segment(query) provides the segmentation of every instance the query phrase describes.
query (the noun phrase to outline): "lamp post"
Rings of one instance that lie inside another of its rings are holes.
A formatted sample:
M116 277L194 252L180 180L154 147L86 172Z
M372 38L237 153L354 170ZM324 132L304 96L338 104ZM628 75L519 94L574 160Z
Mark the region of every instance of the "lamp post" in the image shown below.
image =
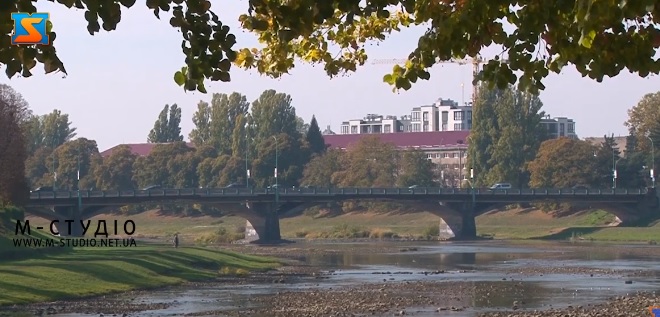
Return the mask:
M654 169L655 165L654 156L654 144L652 139L647 133L646 137L650 140L652 148L651 150L652 158L652 165L650 170L650 174L652 181L652 188L655 188L655 182Z
M617 170L617 168L616 167L618 163L622 158L619 158L619 159L615 161L613 169L613 189L616 189Z
M476 199L474 187L474 170L472 167L470 170L470 176L471 180L470 182L472 194L472 213L474 214L475 209Z
M245 158L246 178L246 188L249 188L249 183L250 173L248 161L249 146L248 141L248 134L246 130L245 145Z
M617 175L615 157L615 152L614 148L612 148L612 152L613 168L612 166L613 177L612 179L613 183L612 188L615 189L616 189L616 181Z
M52 160L53 179L53 191L55 191L57 190L56 186L57 182L57 172L55 168L55 153L53 150L52 158L53 162Z
M278 176L278 140L276 136L272 136L275 140L276 153L275 158L275 168L274 172L275 180L275 190L276 188L275 194L276 206L279 202L279 195Z

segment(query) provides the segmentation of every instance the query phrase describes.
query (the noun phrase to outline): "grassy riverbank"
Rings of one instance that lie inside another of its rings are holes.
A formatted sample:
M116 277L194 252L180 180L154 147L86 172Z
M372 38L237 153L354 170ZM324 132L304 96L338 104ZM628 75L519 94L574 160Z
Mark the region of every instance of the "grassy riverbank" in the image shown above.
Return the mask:
M580 212L567 215L560 215L534 210L509 210L487 213L476 218L478 234L492 236L496 239L556 239L563 240L576 238L623 242L646 242L651 240L660 241L660 224L647 227L623 228L607 226L615 217L603 211ZM399 236L421 238L437 232L438 216L425 212L403 214L389 213L351 213L334 216L315 218L304 215L281 219L281 231L284 238L304 237L311 238L342 238L361 237L386 238L395 234ZM100 219L131 219L136 222L138 236L154 238L164 241L175 232L179 233L183 243L190 245L217 234L221 229L226 235L233 235L245 226L245 219L238 217L212 217L208 216L192 217L164 216L154 210L128 217L116 215L100 216Z
M250 271L271 269L280 265L275 259L244 255L237 253L190 247L175 249L168 246L140 246L129 248L76 248L66 253L47 256L38 256L28 259L0 262L0 305L45 301L105 294L136 289L144 289L176 284L189 281L209 280L221 274L245 274Z

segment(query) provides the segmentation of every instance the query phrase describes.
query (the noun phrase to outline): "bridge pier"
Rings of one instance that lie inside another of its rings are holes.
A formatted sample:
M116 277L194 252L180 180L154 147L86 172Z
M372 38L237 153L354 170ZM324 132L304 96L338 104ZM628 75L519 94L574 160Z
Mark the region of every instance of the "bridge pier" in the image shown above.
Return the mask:
M245 217L251 225L257 235L257 239L251 243L266 244L270 244L277 243L282 241L280 229L280 216L286 214L295 212L300 209L304 209L308 205L301 203L282 203L278 204L270 202L248 202L237 214Z
M53 220L57 220L59 221L53 225L57 228L50 228L55 230L62 236L82 237L84 231L81 222L83 220L81 213L77 207L69 206L57 206L53 208L55 216Z
M439 239L444 240L472 240L477 238L476 221L476 216L498 207L500 204L492 203L476 203L473 208L472 202L454 202L446 203L440 202L436 210L431 212L441 217L439 228Z

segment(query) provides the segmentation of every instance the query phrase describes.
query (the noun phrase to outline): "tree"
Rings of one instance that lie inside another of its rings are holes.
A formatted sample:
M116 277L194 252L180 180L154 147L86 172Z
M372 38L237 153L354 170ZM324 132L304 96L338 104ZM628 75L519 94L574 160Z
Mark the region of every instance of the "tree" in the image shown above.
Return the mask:
M175 103L172 106L166 105L160 113L158 118L155 123L153 129L149 132L148 139L148 143L168 143L172 142L183 141L183 136L180 134L181 110ZM169 118L167 117L169 112Z
M19 205L27 201L29 193L28 182L25 175L25 162L27 158L27 150L24 130L23 126L31 114L27 103L20 94L7 85L0 85L0 200L0 204L15 204Z
M597 170L597 161L594 159L593 154L596 148L587 141L577 140L563 137L561 138L544 141L541 145L535 159L528 163L527 167L530 173L530 187L537 188L569 188L576 185L597 185L599 180L599 175L595 174L593 170Z
M65 143L73 139L77 134L76 129L69 120L69 114L62 114L61 110L56 109L49 114L38 116L33 115L27 122L28 138L29 145L28 146L29 153L34 153L39 147L47 147L52 150Z
M280 133L284 133L296 139L301 135L298 129L298 122L295 108L291 105L292 101L291 96L283 93L278 93L274 90L267 90L262 93L258 99L253 101L249 121L249 125L254 132L253 134L256 143L266 139L272 138L272 136Z
M481 186L504 181L512 183L515 187L521 187L528 183L529 179L524 165L534 158L541 142L543 131L540 121L543 115L541 111L542 103L537 95L510 87L503 90L482 91L473 108L472 120L473 124L468 150L468 168L473 168L476 175L475 186Z
M249 107L246 96L234 91L231 95L223 94L213 94L211 105L211 118L210 131L212 143L220 154L232 155L233 137L234 131L237 125L237 121L241 120L240 124L245 125L242 118L247 116Z
M337 173L335 182L340 186L347 187L394 187L396 183L396 176L398 168L396 162L397 151L393 145L388 143L384 143L376 136L364 136L346 151L342 164L344 167L341 171Z
M313 157L309 163L305 165L301 184L307 186L314 186L331 188L336 184L334 176L340 171L342 170L342 165L344 152L336 149L330 149L320 155Z
M596 182L599 188L613 187L613 173L615 165L620 168L618 164L620 157L620 153L613 135L610 137L604 134L604 140L600 145L594 155L597 162L597 169L594 173L598 176ZM606 185L610 183L610 187Z
M297 128L298 132L302 135L306 135L310 127L310 124L306 123L302 117L298 117L296 118Z
M322 154L326 149L326 144L316 119L315 116L313 116L306 133L306 140L310 147L310 151L314 154Z
M175 104L170 106L169 116L169 120L167 124L168 138L166 142L170 142L183 141L183 137L181 134L181 130L180 126L181 120L181 109Z
M57 187L62 189L73 190L78 189L85 190L96 185L96 181L93 172L94 166L100 158L100 156L96 142L85 138L79 138L75 140L67 142L55 150L54 157L57 163L56 172L57 170ZM52 164L52 155L47 162Z
M473 125L469 137L466 167L474 170L476 186L482 186L489 183L487 173L493 165L491 158L493 152L493 148L497 141L494 137L495 132L499 129L497 122L497 115L494 107L488 106L496 103L502 92L501 90L484 89L480 89L478 98L472 108L472 119Z
M654 62L655 51L660 44L660 32L654 27L659 19L655 7L642 2L599 2L591 1L565 2L511 1L500 3L485 1L443 1L428 3L408 0L359 3L347 1L306 2L299 0L282 2L274 1L251 2L247 13L239 16L243 28L256 34L264 46L261 50L245 48L235 51L236 38L211 9L211 1L148 1L146 5L159 19L161 11L173 10L170 25L179 30L183 38L182 48L186 66L174 74L174 81L185 89L206 92L203 80L229 82L232 62L243 68L255 67L260 73L279 78L293 68L297 57L308 63L322 63L329 76L335 76L342 72L354 71L368 59L365 49L367 42L384 40L389 34L402 28L424 24L431 26L419 39L405 66L395 66L393 73L384 77L385 81L398 88L408 89L417 79L430 79L426 69L439 62L462 56L476 57L483 47L498 43L508 54L508 64L492 60L481 72L480 77L502 87L519 79L515 71L523 71L519 83L543 89L541 81L551 72L559 73L564 65L574 64L583 75L601 81L604 76L615 76L625 68L644 77L650 73L658 73L660 66ZM7 33L0 49L0 56L9 79L19 73L24 77L30 77L32 68L42 63L47 74L57 71L68 73L56 53L54 26L48 21L47 28L49 45L12 45ZM84 9L88 32L93 35L102 29L109 31L116 29L122 14L120 4L127 8L133 7L134 1L105 3L98 0L63 2L69 8ZM28 0L19 0L2 7L3 17L0 22L5 30L12 30L11 12L36 12L37 8ZM512 26L517 32L505 32L504 23Z
M101 190L129 190L134 189L136 185L133 179L133 167L138 156L131 152L130 146L122 145L113 150L113 153L102 161L102 162L95 170L96 187Z
M171 172L169 163L179 155L185 154L194 150L181 141L171 143L155 145L150 154L145 157L140 157L135 161L133 169L133 180L138 186L142 187L152 185L160 185L166 187L174 187L179 180Z
M423 151L415 149L416 150L406 150L401 153L401 161L400 172L397 179L397 183L399 187L407 187L412 185L416 185L426 187L431 187L434 183L434 164L428 159L426 154Z
M644 136L648 135L655 128L660 127L660 92L646 94L635 106L628 110L628 120L624 123L628 128L631 134L641 137L637 140L642 149L650 149L650 145L648 141Z
M210 141L211 137L211 109L208 103L201 100L198 104L198 109L194 114L192 119L195 126L192 130L189 135L190 140L197 146L203 145Z
M430 79L427 69L437 63L464 56L477 57L482 48L495 44L502 46L508 57L507 64L497 60L490 60L477 77L502 88L517 81L524 87L543 89L542 79L548 76L549 72L559 73L566 64L574 64L580 73L600 82L606 76L613 77L625 68L643 77L660 71L660 64L655 62L656 49L660 46L660 31L654 26L660 19L653 5L593 1L561 2L510 1L499 3L484 1L446 1L424 2L406 0L358 3L346 1L340 2L307 3L299 0L291 2L267 2L250 8L255 10L239 18L244 28L258 34L264 49L255 53L248 49L240 49L235 63L242 67L254 68L272 77L278 77L289 72L296 57L313 64L324 64L326 72L331 76L351 71L364 64L367 58L365 48L371 40L382 41L391 33L406 27L428 25L428 29L419 39L417 47L412 50L405 65L395 66L392 73L384 76L384 81L397 88L409 89L418 79ZM505 32L505 22L508 26L516 32ZM523 72L518 79L517 71Z

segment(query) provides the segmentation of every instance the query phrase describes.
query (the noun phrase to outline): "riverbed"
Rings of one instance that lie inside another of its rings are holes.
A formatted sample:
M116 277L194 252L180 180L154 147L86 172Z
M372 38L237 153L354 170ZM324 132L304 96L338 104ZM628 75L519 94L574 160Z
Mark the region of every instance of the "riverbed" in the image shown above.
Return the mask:
M226 246L241 252L288 258L292 265L280 271L243 278L224 278L218 281L145 292L139 292L84 301L30 306L30 310L56 316L97 316L101 314L123 316L389 316L395 315L473 317L487 312L553 309L593 305L615 296L628 296L641 291L649 292L660 291L660 247L649 245L624 245L581 243L518 243L495 241L467 242L350 242L334 241L312 242L299 241L293 244L278 246Z

